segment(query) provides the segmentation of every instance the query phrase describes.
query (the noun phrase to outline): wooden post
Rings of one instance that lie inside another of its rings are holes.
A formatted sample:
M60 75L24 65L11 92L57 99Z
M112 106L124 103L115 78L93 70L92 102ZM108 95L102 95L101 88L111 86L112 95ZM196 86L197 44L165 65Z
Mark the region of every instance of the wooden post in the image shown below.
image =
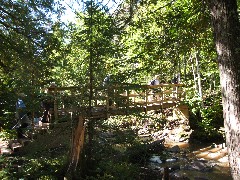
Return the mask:
M175 119L178 119L189 120L189 110L187 105L178 105L178 106L174 108L173 115Z
M149 89L144 90L146 91L145 94L146 102L145 106L146 104L146 108L145 109L147 114L148 101L148 91Z
M129 102L130 98L129 93L130 95L129 90L127 87L127 111L129 108Z

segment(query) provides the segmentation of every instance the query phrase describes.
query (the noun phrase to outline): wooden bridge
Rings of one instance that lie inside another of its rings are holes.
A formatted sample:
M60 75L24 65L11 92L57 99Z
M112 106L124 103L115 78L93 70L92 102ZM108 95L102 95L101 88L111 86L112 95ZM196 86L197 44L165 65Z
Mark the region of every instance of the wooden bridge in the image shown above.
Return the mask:
M110 85L106 87L96 88L92 88L90 92L90 87L54 87L48 88L48 92L54 96L54 107L52 111L54 118L51 118L50 123L60 120L60 116L65 116L71 114L78 118L76 126L73 131L73 137L71 148L71 160L69 166L69 170L72 171L76 169L85 140L85 131L86 127L85 122L85 118L89 119L106 118L115 115L126 115L134 113L144 112L146 113L152 110L160 110L166 108L172 108L176 110L175 114L180 114L184 119L188 119L188 107L182 103L185 97L184 84L173 84L147 85L125 84L119 84L117 85ZM88 129L88 143L91 144L93 137L92 131ZM43 123L45 128L49 128L49 123Z
M49 92L54 95L54 108L53 113L55 118L53 119L58 120L59 116L67 113L87 113L86 115L93 118L108 117L112 115L123 115L130 114L134 112L147 112L151 110L158 110L171 107L178 107L184 110L187 117L188 110L186 106L182 105L182 103L185 97L184 84L171 84L149 85L125 84L120 84L118 85L111 85L104 87L92 89L92 93L91 104L89 99L90 93L89 88L83 87L56 87L48 88Z

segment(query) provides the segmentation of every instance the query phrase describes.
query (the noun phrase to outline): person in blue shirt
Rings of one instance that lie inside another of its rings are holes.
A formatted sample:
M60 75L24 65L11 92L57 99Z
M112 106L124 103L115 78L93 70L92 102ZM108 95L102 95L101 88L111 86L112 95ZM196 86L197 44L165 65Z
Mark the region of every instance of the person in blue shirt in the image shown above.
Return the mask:
M19 109L26 108L26 107L22 99L18 98L18 100L16 104L16 108Z
M17 134L18 138L23 138L24 136L23 129L29 126L31 123L29 119L27 109L25 104L23 100L21 99L27 96L23 93L21 93L17 96L19 96L17 101L16 104L16 117L18 121L19 127L17 129Z

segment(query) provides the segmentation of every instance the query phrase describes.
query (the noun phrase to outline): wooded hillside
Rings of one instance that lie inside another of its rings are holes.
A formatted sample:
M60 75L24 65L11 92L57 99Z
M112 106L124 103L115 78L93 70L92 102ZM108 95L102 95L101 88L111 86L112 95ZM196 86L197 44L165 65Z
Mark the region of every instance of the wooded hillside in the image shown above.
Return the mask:
M192 136L201 141L206 141L210 138L217 139L222 135L220 130L224 125L223 117L230 119L234 117L223 116L222 97L230 96L231 90L225 90L229 93L222 92L224 83L220 84L219 63L227 59L227 55L220 58L221 53L214 48L219 46L219 37L225 37L222 31L226 31L225 35L232 34L231 39L225 45L231 46L233 61L227 61L225 66L238 67L238 56L233 53L238 46L238 31L239 25L237 1L230 1L216 0L212 2L193 0L171 0L165 1L161 0L133 1L125 0L120 2L102 3L98 1L69 2L49 0L39 1L12 1L2 0L0 4L0 81L0 121L3 134L12 134L9 129L13 126L15 117L15 103L20 92L26 94L25 102L33 117L41 115L41 102L40 98L45 88L54 82L58 87L81 86L87 89L78 98L87 99L87 103L90 108L94 94L93 90L103 86L104 79L109 75L109 81L116 84L128 83L143 85L148 84L156 75L160 75L160 83L171 83L173 78L177 76L180 83L185 85L186 95L184 102L190 109L190 126L199 130ZM216 9L223 13L222 16L227 16L226 22L233 21L228 24L230 28L236 25L235 31L222 28L225 24L221 24L218 20L214 21L214 14ZM61 21L65 8L70 9L76 16L68 22ZM230 76L229 81L234 80L234 84L238 87L240 83L237 72L234 76ZM222 81L229 70L220 69ZM233 169L233 174L239 177L239 167ZM75 104L74 99L67 99L70 104ZM238 139L239 128L233 137ZM236 68L230 68L231 73L239 70ZM239 115L234 111L236 120ZM231 137L228 141L229 148L231 143ZM224 103L233 103L224 99ZM234 15L227 13L234 11ZM236 43L230 44L232 39ZM225 107L224 114L228 113ZM112 4L117 5L112 9ZM68 94L62 94L64 98ZM237 101L240 96L236 96Z

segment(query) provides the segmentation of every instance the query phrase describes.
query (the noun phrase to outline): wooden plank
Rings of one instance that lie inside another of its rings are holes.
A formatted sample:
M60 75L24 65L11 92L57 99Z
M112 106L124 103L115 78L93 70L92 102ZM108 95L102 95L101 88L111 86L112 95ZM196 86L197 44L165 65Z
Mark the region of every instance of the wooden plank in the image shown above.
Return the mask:
M175 92L172 90L165 90L161 93L164 94L171 94Z
M137 97L141 95L138 94L129 94L128 96L124 94L120 94L120 96L127 97Z

